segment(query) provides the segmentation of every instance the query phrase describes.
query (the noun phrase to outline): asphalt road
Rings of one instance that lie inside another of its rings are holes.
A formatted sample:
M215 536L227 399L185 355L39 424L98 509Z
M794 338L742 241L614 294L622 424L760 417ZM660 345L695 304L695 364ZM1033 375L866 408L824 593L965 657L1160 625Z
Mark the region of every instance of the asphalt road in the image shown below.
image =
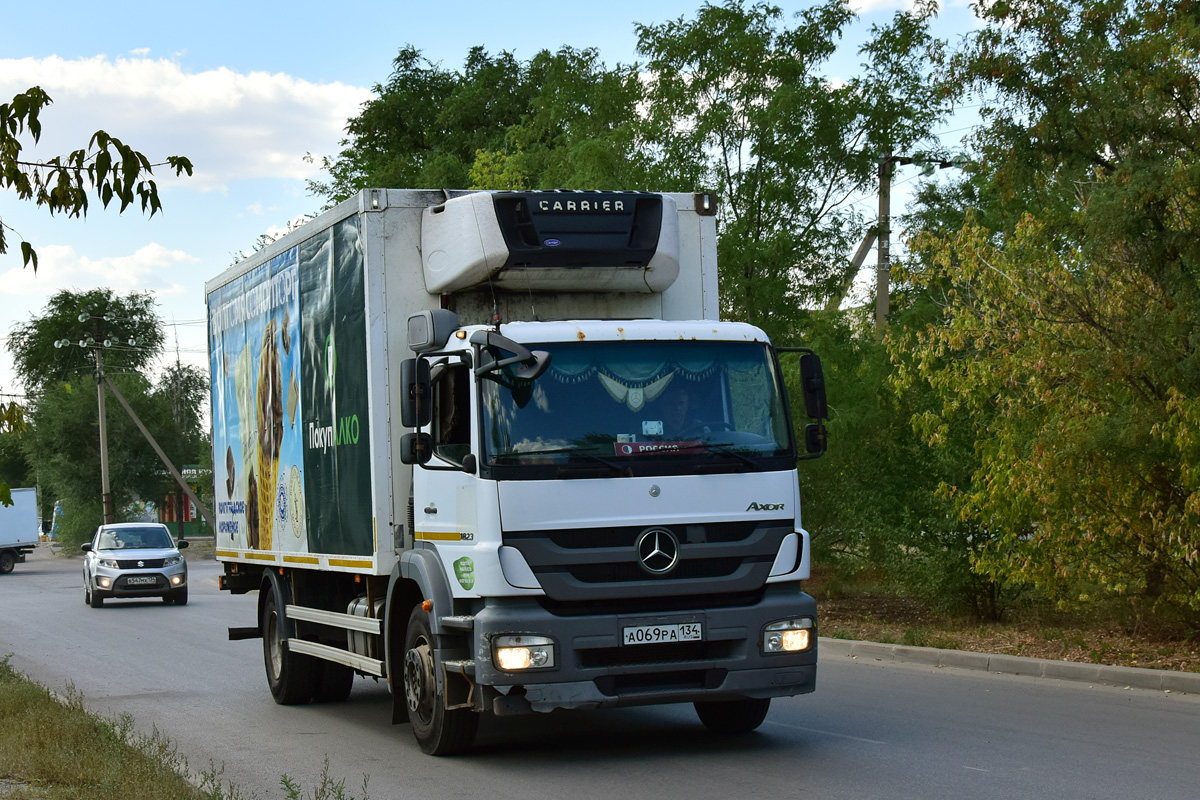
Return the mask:
M345 780L347 794L361 798L364 775L371 798L526 798L533 800L640 798L923 798L1195 798L1200 795L1200 696L842 657L821 660L816 694L775 701L758 733L732 740L715 738L699 725L689 705L497 719L485 716L475 750L464 756L440 760L421 754L406 726L390 726L390 701L385 685L359 677L348 703L331 706L280 707L272 701L264 679L259 640L228 642L226 628L254 624L254 595L235 597L216 590L217 563L192 562L190 604L181 608L154 601L108 601L100 610L84 606L80 560L51 557L44 547L0 581L0 655L11 654L11 664L53 690L72 685L93 709L105 714L129 713L142 731L156 727L178 744L195 771L214 763L245 794L282 799L281 776L287 774L311 794L327 758L330 776Z

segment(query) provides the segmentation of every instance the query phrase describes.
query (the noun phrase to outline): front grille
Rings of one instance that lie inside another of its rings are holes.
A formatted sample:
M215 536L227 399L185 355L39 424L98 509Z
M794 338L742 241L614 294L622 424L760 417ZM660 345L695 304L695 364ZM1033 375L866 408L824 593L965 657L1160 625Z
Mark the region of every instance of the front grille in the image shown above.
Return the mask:
M157 559L144 559L118 560L117 562L120 569L138 569L163 568L165 559L159 558Z
M615 601L635 596L644 600L681 596L705 596L710 598L704 605L710 604L712 595L734 595L755 592L763 587L784 537L794 530L793 520L751 521L653 526L669 530L678 543L678 563L666 574L654 574L640 566L637 540L648 526L538 531L505 531L504 544L520 551L537 577L550 602Z
M539 605L545 610L558 617L598 615L660 614L665 613L751 606L756 605L762 600L765 590L761 588L747 592L697 596L689 595L676 595L660 597L621 597L599 600L558 600L544 596L538 598Z

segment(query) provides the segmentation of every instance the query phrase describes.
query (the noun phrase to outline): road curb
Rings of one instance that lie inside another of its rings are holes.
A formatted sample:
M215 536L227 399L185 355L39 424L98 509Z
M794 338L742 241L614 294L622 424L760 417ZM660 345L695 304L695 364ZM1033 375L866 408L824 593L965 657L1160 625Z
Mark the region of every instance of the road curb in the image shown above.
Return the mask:
M818 642L821 655L869 659L887 662L904 662L989 671L995 673L1012 674L1170 692L1200 694L1200 673L1185 672L1105 665L922 647L917 647L821 637Z

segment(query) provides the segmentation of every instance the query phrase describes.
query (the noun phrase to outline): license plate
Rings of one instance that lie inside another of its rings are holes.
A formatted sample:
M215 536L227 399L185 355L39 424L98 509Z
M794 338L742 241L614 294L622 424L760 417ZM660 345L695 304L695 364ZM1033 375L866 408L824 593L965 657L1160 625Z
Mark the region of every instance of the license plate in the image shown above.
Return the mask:
M623 629L623 645L633 645L682 642L703 640L702 624L697 622L666 625L629 626Z
M155 585L158 579L154 576L131 576L126 579L127 585Z

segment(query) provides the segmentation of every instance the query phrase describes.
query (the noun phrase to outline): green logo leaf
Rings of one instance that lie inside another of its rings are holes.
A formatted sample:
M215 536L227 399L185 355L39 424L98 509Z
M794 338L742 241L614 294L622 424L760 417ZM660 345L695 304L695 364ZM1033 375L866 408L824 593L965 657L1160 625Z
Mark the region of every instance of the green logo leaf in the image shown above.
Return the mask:
M475 584L474 567L472 559L468 557L463 557L454 562L454 568L457 579L462 587L466 590L471 590Z

